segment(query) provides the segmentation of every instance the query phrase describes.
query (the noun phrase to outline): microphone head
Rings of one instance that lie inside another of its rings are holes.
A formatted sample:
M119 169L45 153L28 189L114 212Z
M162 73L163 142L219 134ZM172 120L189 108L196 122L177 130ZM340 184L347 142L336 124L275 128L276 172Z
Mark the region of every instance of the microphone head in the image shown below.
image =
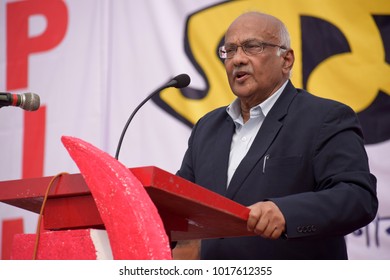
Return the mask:
M172 79L172 86L174 86L176 88L182 88L187 87L190 83L191 79L190 79L189 75L185 74L181 74Z
M22 99L20 105L18 106L25 110L30 111L34 111L39 109L40 105L40 96L34 93L25 93L21 95Z

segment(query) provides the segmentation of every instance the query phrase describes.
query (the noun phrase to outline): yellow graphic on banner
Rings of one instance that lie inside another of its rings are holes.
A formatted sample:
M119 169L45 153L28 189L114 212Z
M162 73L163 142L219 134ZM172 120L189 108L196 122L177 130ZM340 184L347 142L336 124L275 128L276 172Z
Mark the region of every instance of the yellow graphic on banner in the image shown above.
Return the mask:
M187 31L188 45L194 64L200 68L209 86L204 98L198 99L187 98L181 94L180 90L171 88L162 92L161 99L189 122L194 123L206 113L217 107L228 105L234 98L227 81L224 65L218 57L217 52L218 45L222 39L227 28L236 17L247 11L260 11L274 15L282 20L288 28L296 58L293 70L292 81L296 87L302 87L302 60L301 31L300 16L309 16L326 21L338 28L345 37L350 47L350 52L332 55L317 65L309 75L306 88L315 95L340 101L349 105L358 113L368 107L376 97L380 89L390 95L390 65L385 62L385 51L380 32L374 20L373 15L390 15L390 0L324 0L320 1L306 0L243 0L222 3L199 12L189 17Z

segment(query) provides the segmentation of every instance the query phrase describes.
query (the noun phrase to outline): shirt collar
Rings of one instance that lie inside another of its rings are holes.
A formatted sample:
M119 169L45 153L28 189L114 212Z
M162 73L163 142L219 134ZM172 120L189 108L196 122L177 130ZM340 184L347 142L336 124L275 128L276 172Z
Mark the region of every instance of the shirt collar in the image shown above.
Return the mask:
M286 86L288 82L287 80L278 90L264 101L261 103L255 106L250 109L250 118L254 118L262 114L267 117L267 115L274 105ZM226 109L227 112L230 116L235 122L237 121L242 122L241 110L240 106L240 102L238 98L236 98Z

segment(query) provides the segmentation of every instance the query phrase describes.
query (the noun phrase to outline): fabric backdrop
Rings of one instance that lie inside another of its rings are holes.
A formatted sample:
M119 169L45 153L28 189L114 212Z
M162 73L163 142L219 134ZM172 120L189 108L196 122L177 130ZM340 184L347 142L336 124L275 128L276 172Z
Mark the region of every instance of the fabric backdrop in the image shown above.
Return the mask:
M226 80L223 64L217 55L218 46L223 44L224 31L234 18L245 11L258 10L273 14L283 20L289 29L296 58L292 79L295 86L304 88L317 95L335 99L348 104L357 112L363 127L372 171L378 177L379 213L372 223L347 237L350 259L390 259L390 116L390 1L386 0L292 0L256 0L228 1L206 0L189 1L177 0L82 0L46 0L14 1L0 0L0 92L32 92L40 94L41 108L35 112L26 112L18 108L6 107L0 108L0 181L55 175L60 172L79 173L60 141L62 135L74 136L83 139L114 156L121 131L134 108L150 93L178 74L187 73L191 78L191 85L184 90L168 89L163 91L139 111L130 125L118 159L129 167L154 165L173 173L178 169L187 144L191 126L204 114L214 108L228 104L233 98ZM38 215L0 203L0 234L2 238L2 258L6 258L10 245L10 233L14 231L34 232Z

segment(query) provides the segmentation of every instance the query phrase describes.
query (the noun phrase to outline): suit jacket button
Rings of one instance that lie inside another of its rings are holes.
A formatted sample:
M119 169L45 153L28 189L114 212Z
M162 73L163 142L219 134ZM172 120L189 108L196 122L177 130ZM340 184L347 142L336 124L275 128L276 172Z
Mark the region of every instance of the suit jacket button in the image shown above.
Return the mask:
M303 227L299 226L298 225L297 230L299 233L302 233L302 228Z

